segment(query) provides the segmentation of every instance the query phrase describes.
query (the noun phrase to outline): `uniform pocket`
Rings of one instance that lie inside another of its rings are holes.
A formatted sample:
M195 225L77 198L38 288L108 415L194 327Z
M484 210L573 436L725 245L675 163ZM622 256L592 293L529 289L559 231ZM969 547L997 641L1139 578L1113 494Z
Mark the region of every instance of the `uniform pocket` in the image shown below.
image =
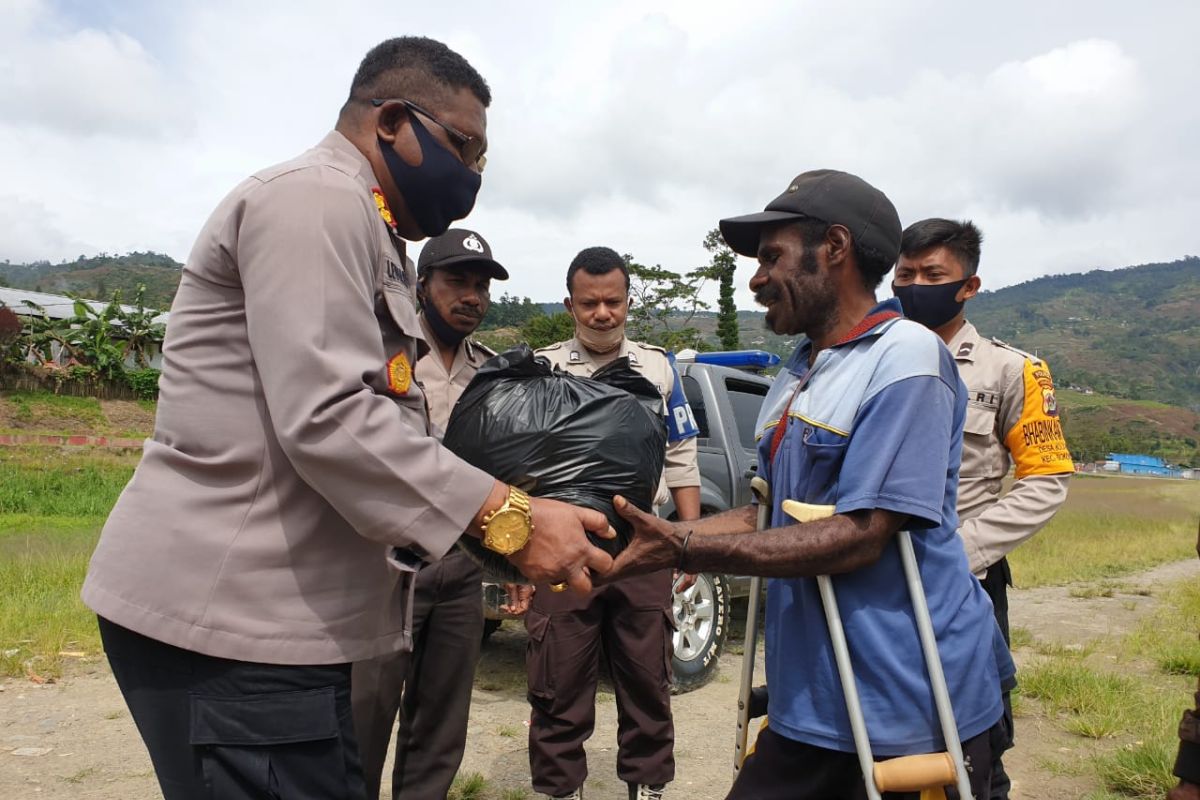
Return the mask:
M532 704L537 700L552 700L554 696L549 648L546 638L550 630L551 620L548 615L531 608L525 614L525 624L528 635L527 644L527 666L529 699Z
M968 405L964 422L964 433L987 437L993 433L995 426L995 411L991 409Z
M392 284L384 284L382 293L390 315L392 319L403 334L410 338L424 341L423 335L419 322L416 307L412 295L406 290Z
M212 799L256 795L267 797L313 797L346 798L348 791L346 759L333 686L316 689L232 697L193 695L190 701L190 745L199 748L204 778Z

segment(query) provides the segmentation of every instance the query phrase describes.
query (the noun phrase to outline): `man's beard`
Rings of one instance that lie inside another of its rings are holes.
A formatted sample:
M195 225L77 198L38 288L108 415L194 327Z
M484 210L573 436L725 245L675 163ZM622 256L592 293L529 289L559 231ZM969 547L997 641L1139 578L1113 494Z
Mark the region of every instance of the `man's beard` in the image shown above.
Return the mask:
M805 247L800 258L799 270L788 275L781 284L770 284L755 294L755 301L762 305L776 304L784 298L785 290L789 300L790 314L787 320L776 319L772 322L766 322L765 326L778 335L791 335L802 333L813 339L829 329L837 322L837 291L821 273L815 247Z

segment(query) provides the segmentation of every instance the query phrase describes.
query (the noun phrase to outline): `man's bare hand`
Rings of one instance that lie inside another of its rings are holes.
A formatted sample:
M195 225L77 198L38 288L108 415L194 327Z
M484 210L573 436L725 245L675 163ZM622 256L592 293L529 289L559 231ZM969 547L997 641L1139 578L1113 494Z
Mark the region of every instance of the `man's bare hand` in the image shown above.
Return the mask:
M585 594L592 590L592 576L606 573L612 567L612 557L589 542L584 532L590 532L603 538L614 538L616 534L603 513L544 498L531 498L531 511L535 529L528 544L521 550L509 556L510 562L530 580L537 583L551 583L566 582L576 593Z
M689 573L681 573L677 570L673 570L673 591L678 594L682 593L693 587L696 583L698 575Z
M534 594L536 590L534 586L526 584L516 584L510 583L505 585L507 600L500 608L505 612L517 616L522 616L528 611Z
M1179 785L1170 791L1167 796L1166 800L1200 800L1200 786L1186 781L1181 781Z
M613 500L616 511L633 526L633 533L629 545L616 557L612 569L598 579L596 583L610 583L621 578L650 573L677 565L683 538L679 530L688 523L671 523L644 512L618 495ZM683 527L681 532L686 533L687 527Z

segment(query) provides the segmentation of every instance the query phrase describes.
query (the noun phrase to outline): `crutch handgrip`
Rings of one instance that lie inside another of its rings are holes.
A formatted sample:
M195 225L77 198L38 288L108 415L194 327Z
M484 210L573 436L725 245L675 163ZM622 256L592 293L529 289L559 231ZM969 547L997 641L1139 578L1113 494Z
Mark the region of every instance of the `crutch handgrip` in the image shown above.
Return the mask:
M789 516L801 523L811 522L833 516L837 510L835 505L820 505L804 503L789 499L782 502L782 510Z
M874 778L877 786L881 792L913 792L956 784L956 768L952 757L946 752L899 757L876 763L874 767Z

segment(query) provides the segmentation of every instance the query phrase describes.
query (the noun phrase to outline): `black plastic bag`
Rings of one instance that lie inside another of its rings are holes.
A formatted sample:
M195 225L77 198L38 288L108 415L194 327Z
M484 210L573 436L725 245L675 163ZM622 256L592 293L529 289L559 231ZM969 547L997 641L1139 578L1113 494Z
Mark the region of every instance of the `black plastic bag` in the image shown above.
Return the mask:
M624 549L631 534L630 526L613 509L612 496L619 494L649 513L662 474L667 434L661 397L654 385L630 367L627 358L617 359L587 379L553 369L547 359L538 357L523 344L489 360L481 367L452 412L444 439L445 446L471 464L533 496L552 498L604 512L618 535L614 541L591 536L593 543L614 555ZM527 582L507 559L487 549L474 537L462 536L459 545L490 574L504 581Z

